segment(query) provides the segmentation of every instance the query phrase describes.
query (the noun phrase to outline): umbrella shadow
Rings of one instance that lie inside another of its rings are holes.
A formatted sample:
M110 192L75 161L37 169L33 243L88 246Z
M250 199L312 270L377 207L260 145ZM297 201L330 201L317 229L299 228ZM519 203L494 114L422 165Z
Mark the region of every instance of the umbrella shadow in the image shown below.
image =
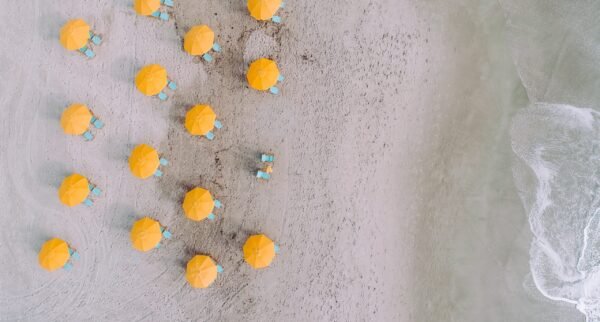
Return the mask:
M120 231L129 231L133 223L144 216L137 214L134 208L130 205L122 203L118 203L113 206L112 214L114 214L114 218L111 222L111 227Z
M105 145L106 153L109 160L115 161L119 161L128 162L128 159L131 152L136 145L137 144L123 144L113 145L109 144Z
M130 84L134 84L135 75L141 66L137 66L136 62L130 57L126 56L122 56L115 59L112 64L111 69L111 77L116 81ZM130 73L134 69L134 74Z
M46 107L43 114L48 120L59 120L64 110L68 105L68 101L63 94L50 94L46 96L46 100L45 105Z
M35 252L37 253L45 242L53 238L55 236L51 236L48 232L38 232L31 234L34 236L30 245L30 249Z
M37 172L38 181L47 186L56 188L59 187L63 179L70 174L68 170L63 163L55 162L47 162L40 167Z
M41 33L42 39L54 41L58 41L60 28L66 21L63 16L56 12L47 12L39 17L38 22L39 27L38 29Z

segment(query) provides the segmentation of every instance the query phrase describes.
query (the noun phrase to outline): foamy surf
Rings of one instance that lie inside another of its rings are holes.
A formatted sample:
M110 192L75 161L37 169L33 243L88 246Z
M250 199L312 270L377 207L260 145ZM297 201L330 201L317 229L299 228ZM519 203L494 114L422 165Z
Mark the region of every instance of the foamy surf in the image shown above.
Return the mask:
M537 104L520 112L514 119L511 131L512 147L517 157L512 168L519 193L529 217L530 226L534 236L530 250L530 264L533 278L537 287L546 297L575 304L580 311L586 315L588 321L600 321L600 212L599 207L600 171L599 144L600 114L591 109L578 108L566 105Z

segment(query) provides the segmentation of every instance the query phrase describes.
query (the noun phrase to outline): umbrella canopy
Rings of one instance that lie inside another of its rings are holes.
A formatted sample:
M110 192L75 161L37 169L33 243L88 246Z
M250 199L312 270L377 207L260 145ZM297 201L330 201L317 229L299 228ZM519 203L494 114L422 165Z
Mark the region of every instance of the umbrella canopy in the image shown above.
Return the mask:
M267 20L272 18L276 12L281 6L282 0L248 0L247 6L251 16L258 20Z
M196 255L187 263L186 274L186 278L190 285L195 288L206 288L212 284L217 277L218 272L216 263L208 256L204 255Z
M137 250L144 252L146 252L156 247L156 245L160 242L162 238L162 234L160 224L155 220L148 217L144 217L133 224L130 235L133 247Z
M41 267L49 271L54 271L64 266L70 258L69 248L66 242L58 238L52 238L44 243L39 253L38 258L39 263Z
M190 191L186 194L182 205L185 215L190 219L196 221L200 221L208 217L212 212L214 208L214 201L209 191L205 189L197 187Z
M213 129L216 118L216 115L212 109L209 105L194 105L186 114L185 122L185 126L189 133L193 135L205 135Z
M64 179L58 191L59 199L63 204L67 206L72 207L81 203L87 198L90 192L88 179L83 176L79 174L74 173Z
M154 148L149 145L145 144L140 144L133 149L131 154L129 158L129 166L131 171L133 175L139 178L144 179L149 177L153 175L158 168L160 163L159 158L158 152Z
M186 34L184 38L184 50L191 55L202 55L209 51L212 47L214 43L215 36L213 30L206 25L198 25L191 28Z
M244 258L248 264L252 267L256 269L263 268L269 266L275 256L275 245L273 241L263 234L259 234L257 235L253 235L249 237L243 247Z
M134 10L135 10L137 14L144 16L148 16L157 11L160 7L160 0L135 0L134 3Z
M63 130L66 134L77 135L82 135L89 127L92 118L92 114L88 107L83 104L76 103L71 105L66 109L62 113L60 122Z
M144 67L139 71L135 79L135 84L139 91L148 96L153 96L159 94L163 88L167 85L167 71L161 65L157 64L152 64Z
M72 19L67 22L60 30L60 42L65 49L70 50L78 50L86 45L90 36L90 27L84 20L80 19Z
M262 58L253 62L250 66L247 73L247 80L250 86L251 87L257 90L266 90L273 86L277 83L278 78L280 74L276 64L273 60Z

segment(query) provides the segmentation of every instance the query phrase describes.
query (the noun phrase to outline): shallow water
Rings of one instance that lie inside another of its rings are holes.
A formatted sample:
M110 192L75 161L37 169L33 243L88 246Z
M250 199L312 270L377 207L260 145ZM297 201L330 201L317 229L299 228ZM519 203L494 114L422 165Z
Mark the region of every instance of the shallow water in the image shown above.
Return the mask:
M416 266L421 268L415 287L419 295L418 311L425 312L425 321L581 321L585 317L577 311L575 303L589 314L594 311L596 279L588 274L598 261L594 249L597 220L591 220L595 213L595 182L593 137L597 135L591 111L558 106L530 107L532 103L546 100L588 106L597 99L592 80L598 65L593 63L599 56L581 32L593 33L591 8L582 2L536 1L459 1L444 3L429 2L449 48L455 48L455 53L446 57L457 69L440 66L446 81L439 88L453 87L444 99L432 97L431 104L445 105L444 116L455 121L446 123L445 135L431 145L432 163L422 183L427 186L420 227L425 234L419 242L419 255ZM562 167L569 168L557 182L550 179ZM543 211L550 203L558 206L550 216ZM523 169L536 169L526 177Z

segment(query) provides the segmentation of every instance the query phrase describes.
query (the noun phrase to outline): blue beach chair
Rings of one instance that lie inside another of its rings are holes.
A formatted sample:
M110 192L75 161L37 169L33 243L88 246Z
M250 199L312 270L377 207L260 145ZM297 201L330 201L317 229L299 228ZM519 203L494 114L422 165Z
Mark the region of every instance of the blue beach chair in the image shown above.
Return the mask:
M102 193L101 189L96 186L95 186L91 184L89 184L89 188L93 195L98 196Z
M90 199L86 198L83 203L87 206L90 207L94 206L93 205L93 201Z
M162 234L164 238L169 239L173 238L172 237L172 233L169 231L165 229L167 228L161 227Z
M276 243L274 246L275 253L278 254L280 253L280 248Z
M93 116L91 120L91 124L96 128L98 129L102 129L104 125L104 123L100 120L97 118Z
M169 7L173 7L174 5L174 4L173 0L162 0L159 2L164 5Z
M257 172L257 178L263 179L265 180L269 180L270 178L270 174L267 173L263 171L259 170Z
M274 162L274 156L272 155L266 154L262 154L261 157L261 161L264 162Z
M64 269L67 271L71 271L73 267L72 263L68 262L63 266L63 270Z
M214 124L215 128L220 129L223 127L222 123L220 121L216 120L215 120Z
M81 48L80 47L79 51L84 54L89 58L93 58L95 57L95 53L87 46L85 46Z
M214 200L214 205L216 208L220 208L224 205L218 200Z
M159 160L160 164L164 166L166 166L170 163L169 162L166 158L162 157Z
M90 39L94 45L100 45L102 41L102 39L100 35L97 35L90 31Z
M208 215L207 218L212 221L216 219L216 216L212 213Z
M278 24L282 22L282 20L280 16L274 16L270 19L275 23L279 23Z
M170 80L169 80L167 85L170 89L174 91L175 90L177 89L177 86L175 82Z
M280 91L278 90L280 89L274 86L270 88L269 87L269 91L271 94L278 95Z
M163 172L157 169L153 175L156 177L162 177L163 173Z
M152 16L160 19L164 21L168 21L169 19L169 15L166 13L157 11L153 13L152 12Z
M94 139L94 138L93 134L89 131L87 131L83 133L83 136L86 141L90 141Z
M213 60L213 59L212 55L211 55L207 53L202 56L204 60L208 62L212 62Z
M282 82L286 79L285 78L284 76L280 74L278 77L278 82Z
M163 92L161 92L157 95L160 100L163 101L167 100L168 96Z
M69 253L71 258L75 260L79 260L80 258L80 256L78 252L71 248L69 248Z
M221 47L218 43L215 42L212 47L212 49L216 52L221 52L222 48Z
M209 132L204 136L209 140L213 140L215 137L214 133L210 132Z
M217 272L219 273L223 273L224 270L222 266L218 264L217 265Z

